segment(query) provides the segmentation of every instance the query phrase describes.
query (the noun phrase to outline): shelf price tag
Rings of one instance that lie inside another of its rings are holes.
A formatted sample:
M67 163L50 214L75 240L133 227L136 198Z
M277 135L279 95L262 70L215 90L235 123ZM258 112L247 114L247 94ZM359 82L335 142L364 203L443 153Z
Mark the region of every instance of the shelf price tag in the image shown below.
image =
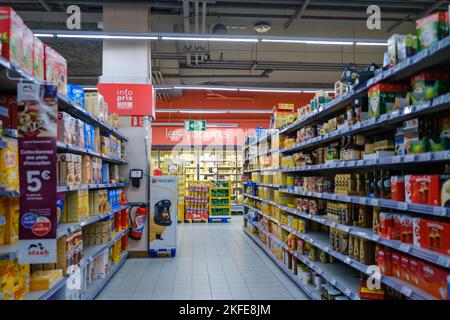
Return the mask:
M410 246L406 244L401 244L399 248L399 250L403 252L408 253L411 251L411 246Z
M358 202L360 203L358 204L365 205L366 203L366 198L360 197Z
M353 262L351 258L347 257L345 260L345 263L349 265L352 265Z
M417 157L413 154L408 154L410 155L407 155L403 158L405 158L405 162L414 162L416 158Z
M397 208L400 210L407 210L408 208L408 204L404 202L400 202L397 204Z
M445 207L434 207L433 210L433 214L441 216L446 216L447 214L447 208Z
M449 257L439 256L437 260L437 264L438 264L447 268L449 268L450 266L450 259Z
M379 200L377 199L371 199L369 200L371 205L374 206L378 206L379 204Z
M410 287L404 286L403 286L400 292L404 295L408 297L410 297L412 294L412 289Z
M332 278L331 277L330 282L333 286L336 286L337 282L338 281L334 278Z

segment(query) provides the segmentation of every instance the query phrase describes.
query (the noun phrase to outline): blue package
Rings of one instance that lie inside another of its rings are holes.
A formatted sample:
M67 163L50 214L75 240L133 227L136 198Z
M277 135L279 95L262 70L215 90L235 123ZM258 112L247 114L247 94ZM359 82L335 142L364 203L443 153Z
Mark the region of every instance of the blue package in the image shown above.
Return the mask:
M85 149L92 150L92 142L90 125L86 123L84 123L84 147Z
M74 103L75 103L84 109L85 109L85 94L83 88L80 87L72 84L68 84L67 87L67 94L68 100Z
M91 134L90 132L91 144L91 151L96 151L95 148L95 130L94 126L91 125L90 128Z
M103 163L102 166L102 183L107 184L109 184L109 164L105 163Z

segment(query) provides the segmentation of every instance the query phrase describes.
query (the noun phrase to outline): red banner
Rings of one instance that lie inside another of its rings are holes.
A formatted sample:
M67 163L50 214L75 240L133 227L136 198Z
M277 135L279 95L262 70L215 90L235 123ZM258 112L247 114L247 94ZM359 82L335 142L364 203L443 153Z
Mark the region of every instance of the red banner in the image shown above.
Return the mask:
M18 88L18 102L19 160L20 190L19 263L56 263L56 244L57 222L56 199L57 177L57 152L56 148L57 130L57 86L23 83L19 83Z
M209 128L205 131L187 131L183 128L165 127L152 127L152 145L169 145L173 146L178 145L205 146L209 145L220 146L227 146L242 145L244 141L247 129L235 128Z
M151 84L135 84L113 83L102 83L98 84L98 92L102 94L109 106L110 112L114 112L122 116L154 116L155 108L154 109L153 88Z

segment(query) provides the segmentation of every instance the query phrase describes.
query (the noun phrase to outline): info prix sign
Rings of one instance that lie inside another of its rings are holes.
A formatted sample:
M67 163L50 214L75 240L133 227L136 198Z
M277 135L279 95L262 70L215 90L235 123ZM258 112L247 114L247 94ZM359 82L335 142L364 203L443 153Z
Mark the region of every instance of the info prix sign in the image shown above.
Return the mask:
M100 83L98 86L98 90L108 104L110 112L114 112L121 116L154 116L155 108L154 109L153 88L151 84L138 84L116 83Z
M188 131L205 131L206 129L206 121L202 120L186 120L185 123L185 130Z
M23 264L29 263L33 264L52 263L57 262L56 251L57 216L56 201L56 195L57 183L56 179L57 165L57 151L56 147L57 133L57 88L53 85L47 85L24 83L19 83L17 101L18 105L19 159L20 193L19 238L19 262Z

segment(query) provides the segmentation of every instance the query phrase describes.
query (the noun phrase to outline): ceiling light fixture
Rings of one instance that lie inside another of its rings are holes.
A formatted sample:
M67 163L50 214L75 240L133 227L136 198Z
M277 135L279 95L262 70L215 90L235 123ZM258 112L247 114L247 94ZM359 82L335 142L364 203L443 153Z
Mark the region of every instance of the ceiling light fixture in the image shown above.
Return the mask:
M386 46L388 45L387 42L356 42L356 45L359 46Z
M298 89L291 89L293 90L287 89L275 89L277 88L269 89L271 88L263 89L248 89L242 88L244 89L239 89L239 91L244 92L257 92L276 93L301 93L305 91Z
M348 41L318 40L313 40L293 39L266 39L262 38L261 42L280 43L304 44L308 44L327 45L352 45L355 43L352 41Z
M224 87L206 86L192 86L186 85L188 86L173 86L173 89L188 90L207 90L226 91L238 91L238 88L230 87Z
M196 41L217 42L247 42L254 43L260 41L256 38L238 38L206 37L191 37L175 36L177 37L171 36L163 36L162 35L161 40L182 41Z
M36 33L38 34L33 34L37 37L50 37L48 38L53 37L55 36L53 34L43 33Z
M239 127L239 124L235 123L207 123L206 126L208 128L232 128ZM156 122L151 124L153 125L151 126L160 127L183 127L186 125L182 122L171 122L167 123L159 122L160 123Z
M112 35L90 34L57 34L56 36L59 38L70 38L91 39L115 39L134 40L156 40L159 38L156 36L144 36Z

